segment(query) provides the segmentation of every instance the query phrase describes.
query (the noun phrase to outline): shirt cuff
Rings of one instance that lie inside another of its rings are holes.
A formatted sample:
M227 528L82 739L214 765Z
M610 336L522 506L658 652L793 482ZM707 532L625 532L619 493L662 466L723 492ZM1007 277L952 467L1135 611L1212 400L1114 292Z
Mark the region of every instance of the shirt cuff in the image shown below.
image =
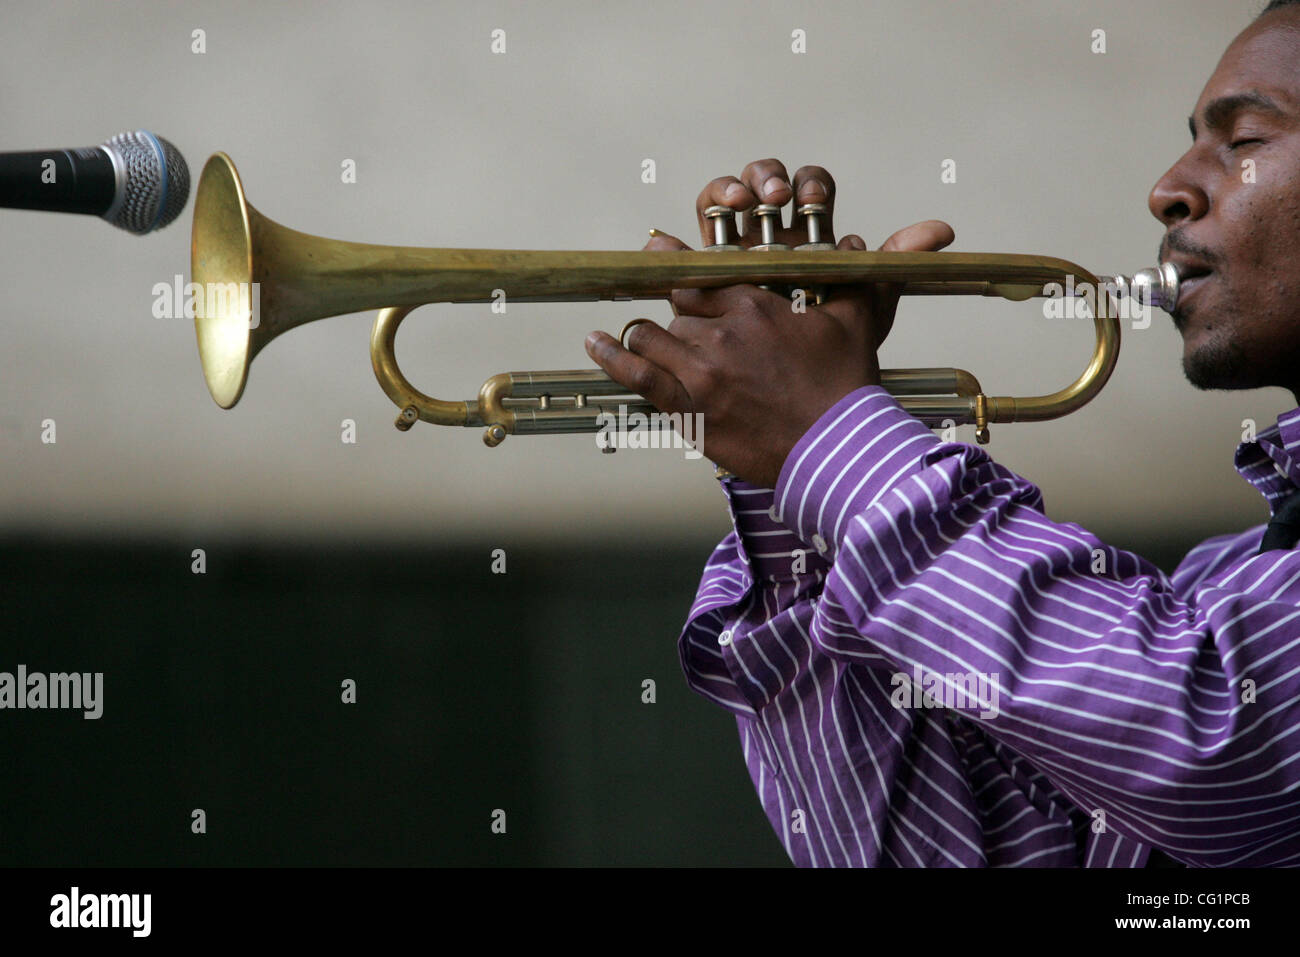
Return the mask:
M830 566L813 548L783 525L774 508L774 490L753 485L736 478L725 479L722 484L727 497L741 559L749 569L753 579L779 582L800 580L805 576L828 571Z
M774 491L774 510L783 524L831 562L853 516L867 509L891 488L941 457L928 455L938 449L966 450L968 446L944 442L902 407L882 386L865 386L849 394L828 410L794 447L784 463Z

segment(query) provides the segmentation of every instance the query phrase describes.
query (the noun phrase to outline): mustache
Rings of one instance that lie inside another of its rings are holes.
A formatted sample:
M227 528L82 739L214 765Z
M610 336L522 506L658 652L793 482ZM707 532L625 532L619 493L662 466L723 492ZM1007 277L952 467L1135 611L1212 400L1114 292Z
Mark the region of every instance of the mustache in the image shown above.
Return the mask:
M1158 262L1164 262L1170 252L1179 252L1197 259L1212 267L1217 268L1220 258L1210 249L1187 238L1183 231L1175 230L1166 233L1161 241L1158 254Z

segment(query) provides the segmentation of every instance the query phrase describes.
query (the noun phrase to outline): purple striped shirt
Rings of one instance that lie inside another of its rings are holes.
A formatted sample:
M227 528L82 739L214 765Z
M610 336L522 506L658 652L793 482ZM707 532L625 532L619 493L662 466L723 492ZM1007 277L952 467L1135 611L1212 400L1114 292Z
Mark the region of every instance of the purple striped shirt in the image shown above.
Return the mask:
M1079 525L1048 520L1038 488L994 462L978 446L942 441L878 386L848 394L821 418L789 455L774 490L724 481L735 527L712 554L678 646L690 687L735 714L746 764L769 820L795 864L813 866L1144 866L1153 846L1189 866L1264 866L1300 864L1300 550L1257 554L1263 527L1207 540L1188 553L1171 578L1137 555L1107 546ZM1272 504L1300 484L1300 408L1237 449L1235 466Z

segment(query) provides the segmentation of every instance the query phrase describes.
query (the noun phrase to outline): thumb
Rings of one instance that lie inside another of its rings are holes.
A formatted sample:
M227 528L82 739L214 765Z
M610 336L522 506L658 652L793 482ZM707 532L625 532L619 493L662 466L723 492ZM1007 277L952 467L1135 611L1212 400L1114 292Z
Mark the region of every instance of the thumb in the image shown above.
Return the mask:
M641 251L678 251L688 250L692 248L678 238L655 228L649 229L650 237ZM678 310L670 298L669 302L675 318L678 314Z
M908 226L892 234L881 246L879 250L902 252L939 251L951 244L955 238L955 234L951 226L945 222L937 220L928 220Z
M916 252L939 251L951 244L955 238L954 229L945 222L937 220L926 220L903 228L891 235L880 247L880 251L901 252ZM897 282L880 287L876 305L880 314L891 316L889 326L892 326L892 317L900 300L903 286ZM887 335L888 325L884 330Z
M689 246L676 237L653 228L649 230L650 238L643 247L643 251L675 251L690 250Z

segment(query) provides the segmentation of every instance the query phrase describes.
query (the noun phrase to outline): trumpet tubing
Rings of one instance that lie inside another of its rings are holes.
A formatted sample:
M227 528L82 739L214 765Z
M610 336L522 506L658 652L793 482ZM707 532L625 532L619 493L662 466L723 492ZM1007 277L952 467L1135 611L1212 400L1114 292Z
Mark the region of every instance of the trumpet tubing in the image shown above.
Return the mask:
M707 210L720 241L702 251L664 252L554 251L424 248L371 245L316 237L275 223L248 204L233 161L219 152L207 161L196 191L191 255L192 279L202 288L257 285L259 306L256 324L238 303L198 311L196 333L204 378L215 402L231 409L241 398L253 357L272 340L303 323L332 316L380 308L371 336L372 365L381 387L400 410L396 425L406 430L416 422L483 428L485 443L496 446L508 435L601 431L603 416L621 405L636 412L654 409L599 370L512 372L489 377L476 399L456 402L432 398L414 387L401 372L395 353L396 330L412 310L423 303L492 302L493 290L504 290L512 303L667 299L674 289L716 287L748 282L824 291L844 283L901 282L904 295L984 295L1019 301L1042 295L1049 284L1103 290L1102 279L1066 260L1024 254L839 252L820 240L820 206L804 206L810 242L792 249L766 242L750 251L728 244L723 208ZM1119 349L1119 326L1108 295L1094 296L1094 352L1078 379L1054 393L1025 397L986 395L973 374L953 368L883 370L881 383L912 413L933 426L946 420L976 426L978 441L987 441L989 423L1050 420L1081 408L1102 388L1114 367ZM1171 310L1177 294L1177 274L1167 265L1114 283L1145 301ZM758 207L766 239L772 235L773 207Z

